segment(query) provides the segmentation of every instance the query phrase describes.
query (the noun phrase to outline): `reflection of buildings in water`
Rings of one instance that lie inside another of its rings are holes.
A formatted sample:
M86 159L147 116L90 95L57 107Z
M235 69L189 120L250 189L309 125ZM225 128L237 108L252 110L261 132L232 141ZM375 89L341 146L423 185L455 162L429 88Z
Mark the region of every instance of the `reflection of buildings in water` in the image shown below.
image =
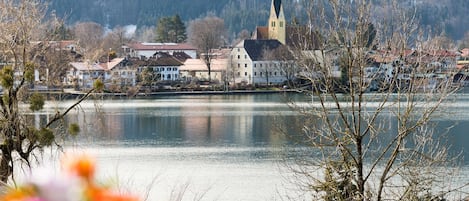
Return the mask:
M225 124L224 119L213 114L212 113L212 108L209 106L202 107L182 107L180 111L184 114L190 114L182 117L181 122L181 126L186 136L183 136L189 141L203 141L207 140L214 141L218 141L223 139L225 134L224 131Z
M225 100L219 104L211 104L212 102L220 103L219 100L213 100L209 99L206 106L186 107L181 107L182 114L186 114L182 117L181 124L183 128L183 133L186 133L185 140L192 141L204 141L208 140L212 142L224 142L222 141L233 142L239 144L250 144L252 140L253 124L253 106L248 104L231 104ZM250 100L244 100L245 96L242 100L229 100L237 103L244 102L250 103L253 101L251 96Z
M252 143L253 128L254 126L253 118L253 114L248 114L253 112L252 111L251 109L244 109L240 111L244 112L243 113L243 115L237 116L234 118L233 127L234 125L233 134L234 138L234 142L237 143L244 145L248 145Z
M66 115L67 117L68 123L77 123L80 127L81 130L80 135L83 137L91 139L91 140L96 138L101 139L112 140L116 140L121 139L124 133L123 125L126 122L122 122L122 115L113 115L104 111L96 111L92 112L90 111L86 111ZM117 110L113 112L118 112Z

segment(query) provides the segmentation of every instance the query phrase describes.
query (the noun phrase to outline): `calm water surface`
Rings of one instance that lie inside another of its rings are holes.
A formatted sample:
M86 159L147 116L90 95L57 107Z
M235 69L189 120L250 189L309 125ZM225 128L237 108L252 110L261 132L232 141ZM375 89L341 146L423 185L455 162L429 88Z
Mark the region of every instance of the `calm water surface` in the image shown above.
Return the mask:
M290 174L281 166L282 157L279 156L284 146L290 144L277 128L286 127L289 132L300 132L294 121L295 114L285 103L286 99L283 94L257 94L253 95L210 95L157 97L153 99L127 100L107 100L85 103L67 117L67 121L80 123L83 132L75 139L67 141L67 150L90 153L98 158L100 176L104 179L117 179L126 186L138 192L150 192L149 200L170 200L177 197L179 192L184 192L184 200L193 200L200 197L205 200L279 200L286 190L292 196L291 185L283 179ZM453 126L450 140L454 145L455 152L467 150L469 123L469 96L459 95L458 101L447 105L436 120L444 127ZM38 120L45 121L48 115L53 114L55 108L63 108L72 102L48 103L46 112L35 115ZM310 103L311 98L292 94L288 96L302 103Z

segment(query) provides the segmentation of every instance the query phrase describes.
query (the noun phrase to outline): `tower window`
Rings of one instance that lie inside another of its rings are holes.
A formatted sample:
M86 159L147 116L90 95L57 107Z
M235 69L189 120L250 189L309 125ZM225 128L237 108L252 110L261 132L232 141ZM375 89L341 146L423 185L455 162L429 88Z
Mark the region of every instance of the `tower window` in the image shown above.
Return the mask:
M272 27L275 27L275 21L272 21L271 24Z
M279 26L282 27L283 27L283 21L280 21L280 22Z

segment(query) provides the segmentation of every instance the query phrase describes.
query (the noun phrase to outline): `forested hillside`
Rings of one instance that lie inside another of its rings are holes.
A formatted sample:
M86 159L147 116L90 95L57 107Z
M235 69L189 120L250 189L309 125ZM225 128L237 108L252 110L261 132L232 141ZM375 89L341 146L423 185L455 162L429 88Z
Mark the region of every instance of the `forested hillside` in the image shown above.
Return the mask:
M259 24L265 24L267 19L270 7L270 0L180 0L176 1L172 0L138 0L134 1L122 0L81 0L77 1L63 0L51 0L49 10L54 10L58 16L66 19L68 24L73 24L79 21L93 21L111 28L118 25L123 26L133 24L139 27L144 26L155 26L159 18L168 16L172 16L176 14L180 15L183 21L188 21L209 14L215 15L223 18L230 32L235 33L243 29L252 29Z
M256 25L265 25L270 9L270 0L173 0L137 0L133 1L125 0L81 0L77 1L63 0L50 0L49 10L54 11L58 16L66 19L68 24L71 25L79 21L93 21L108 27L112 28L118 25L123 26L132 24L138 27L147 26L155 26L159 18L178 14L184 22L209 14L215 15L224 19L230 36L232 36L244 29L252 31ZM400 3L411 12L416 13L416 16L422 28L431 29L434 34L443 34L455 40L462 39L467 31L469 26L469 22L466 16L469 12L469 1L465 0L400 0ZM292 15L301 15L301 0L284 0L285 12L287 19L292 19ZM390 1L380 0L371 1L378 6L382 6ZM298 16L300 20L302 16Z

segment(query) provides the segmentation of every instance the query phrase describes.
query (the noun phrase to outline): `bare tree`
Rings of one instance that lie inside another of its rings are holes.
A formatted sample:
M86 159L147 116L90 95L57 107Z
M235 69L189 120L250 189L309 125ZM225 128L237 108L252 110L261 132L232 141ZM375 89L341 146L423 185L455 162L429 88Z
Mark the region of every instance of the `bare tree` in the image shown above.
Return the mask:
M251 32L245 29L242 30L237 34L236 38L232 43L233 46L246 39L250 39L251 37Z
M212 54L211 50L223 46L226 41L227 37L226 29L224 23L223 19L216 17L211 16L207 16L207 17L194 20L189 23L188 32L188 39L190 43L197 47L208 68L208 73L209 81L211 81L211 64Z
M92 62L96 61L103 55L105 55L106 49L103 49L103 44L104 30L102 26L94 22L82 22L77 24L73 27L73 31L76 41L77 39L82 53L85 58Z
M282 45L272 50L264 49L263 52L263 59L270 62L272 64L265 65L261 67L263 72L263 76L265 74L267 80L266 84L270 82L268 80L271 73L272 74L279 79L285 80L286 84L291 85L293 84L293 81L297 74L298 69L295 63L295 59L292 53L288 47L284 45Z
M2 63L0 73L0 82L3 92L0 101L0 136L1 140L0 147L0 181L6 182L14 176L13 171L18 170L16 165L21 164L25 164L30 167L33 157L45 148L55 144L60 135L54 128L58 128L64 116L73 108L86 98L96 89L93 89L79 100L71 107L63 111L59 111L52 117L50 121L37 127L31 122L20 108L20 104L24 102L29 103L29 109L33 111L41 110L44 104L44 99L42 95L29 92L28 88L33 81L34 76L33 71L38 65L34 63L36 55L41 55L41 49L36 41L47 41L47 38L37 38L46 35L37 33L41 24L45 11L41 1L33 0L22 0L18 1L0 1L0 28L0 52ZM76 134L79 130L74 123L74 127L65 133L72 134ZM101 88L103 84L98 84Z
M291 104L300 114L302 132L298 135L290 134L293 139L307 147L305 154L289 167L296 173L299 183L317 200L442 200L445 195L453 190L444 185L444 178L453 171L447 166L450 161L447 148L440 139L444 139L444 133L435 133L433 119L457 89L453 84L453 71L449 70L440 74L443 79L433 80L427 76L438 72L429 72L426 63L439 58L422 59L421 49L411 49L420 47L423 42L420 30L414 25L415 15L411 12L405 12L396 1L391 1L389 13L376 17L372 17L371 9L372 1L366 0L342 1L327 1L305 0L304 4L311 24L306 25L310 31L321 35L314 38L318 48L313 50L307 48L314 41L306 34L292 46L297 63L301 68L301 78L309 82L310 86L306 93L314 97L312 103L305 105L295 103ZM376 93L367 93L373 81L380 83ZM377 25L374 32L370 24ZM368 71L373 66L376 71Z
M143 26L144 27L139 27L136 34L135 38L137 41L148 42L153 42L156 37L155 31L155 27L151 27Z

